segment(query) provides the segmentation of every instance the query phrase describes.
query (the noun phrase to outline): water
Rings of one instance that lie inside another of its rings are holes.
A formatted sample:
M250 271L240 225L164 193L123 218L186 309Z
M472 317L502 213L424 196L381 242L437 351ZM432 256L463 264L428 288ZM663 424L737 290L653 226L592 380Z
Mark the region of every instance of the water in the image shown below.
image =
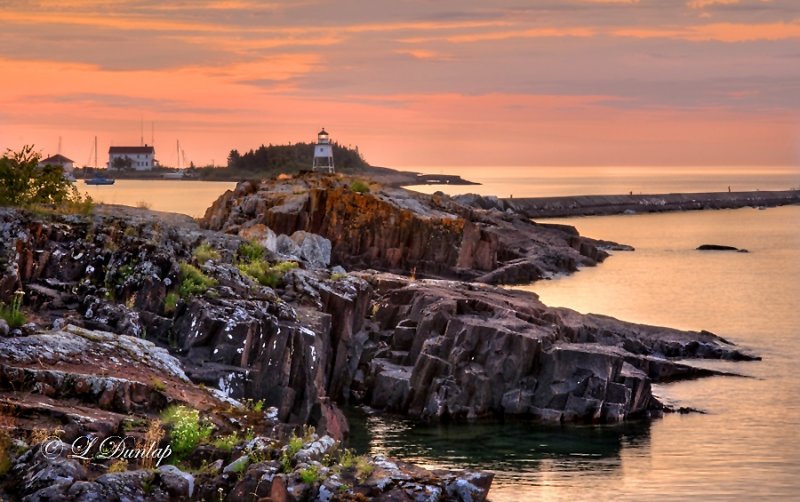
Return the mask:
M656 386L654 391L667 401L704 410L707 414L669 415L654 422L603 427L544 427L523 422L461 426L423 426L374 416L366 419L370 434L356 438L356 444L373 453L384 452L432 467L492 469L497 475L490 500L637 500L654 498L720 500L748 497L790 499L800 492L800 437L795 422L800 410L800 381L796 369L800 354L800 311L795 307L800 294L800 206L762 210L749 209L550 220L575 225L583 234L635 245L637 251L616 253L603 264L569 276L524 287L539 294L546 304L570 307L582 312L598 312L633 321L692 329L708 329L764 357L762 362L741 363L703 362L705 366L737 372L749 378L718 377ZM699 252L693 249L703 243L728 244L749 249L750 253Z
M447 168L416 167L409 170L433 174L441 173L456 174L483 184L463 186L429 185L408 187L426 194L441 190L448 194L471 193L520 197L599 194L652 193L726 191L729 185L733 191L760 190L784 190L800 186L800 167L744 168L679 168L587 167L486 167ZM98 202L135 206L144 205L154 210L183 213L195 217L201 217L214 200L227 190L235 188L235 182L217 182L178 180L118 180L112 186L89 186L78 180L76 185L80 191L88 193Z
M209 206L221 195L227 190L235 189L236 182L212 182L188 180L116 180L115 184L103 186L87 185L81 180L77 182L76 186L81 193L88 193L96 202L134 206L145 206L153 210L182 213L194 217L201 217Z
M800 166L786 167L597 167L476 167L454 168L418 167L413 170L429 174L458 174L466 179L483 184L470 186L428 185L408 187L426 194L441 191L448 194L473 193L503 197L539 197L569 195L602 195L634 193L638 194L704 192L725 192L729 186L732 191L785 190L800 186Z

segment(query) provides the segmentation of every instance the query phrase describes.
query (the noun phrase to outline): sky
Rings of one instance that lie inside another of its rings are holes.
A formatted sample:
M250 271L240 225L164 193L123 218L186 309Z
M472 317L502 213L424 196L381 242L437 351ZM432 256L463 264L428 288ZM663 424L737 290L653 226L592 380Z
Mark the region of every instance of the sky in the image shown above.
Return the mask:
M0 150L34 144L45 156L60 151L79 165L93 164L93 142L97 136L101 166L110 146L154 144L161 164L178 165L177 141L186 159L198 165L224 164L231 149L244 151L262 144L313 141L320 127L325 127L336 142L358 147L370 164L394 167L487 165L544 166L800 165L800 3L796 0L495 0L342 0L334 2L310 0L94 0L34 1L0 0Z

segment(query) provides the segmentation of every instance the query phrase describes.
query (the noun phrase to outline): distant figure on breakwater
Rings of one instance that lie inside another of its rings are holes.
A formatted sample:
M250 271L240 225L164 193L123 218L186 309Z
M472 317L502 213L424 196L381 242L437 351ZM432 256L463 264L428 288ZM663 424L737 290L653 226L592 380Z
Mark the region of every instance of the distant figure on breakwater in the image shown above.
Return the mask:
M730 194L731 190L731 188L729 185L728 187L728 191Z

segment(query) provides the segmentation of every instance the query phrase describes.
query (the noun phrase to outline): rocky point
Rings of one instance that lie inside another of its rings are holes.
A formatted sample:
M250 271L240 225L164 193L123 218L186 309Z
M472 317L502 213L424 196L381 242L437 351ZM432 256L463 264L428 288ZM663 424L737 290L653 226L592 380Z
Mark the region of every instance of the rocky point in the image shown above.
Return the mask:
M251 500L253 494L278 500L355 500L362 497L390 500L484 500L492 474L434 472L380 456L356 461L340 447L349 430L342 406L360 406L429 421L519 416L546 422L610 423L657 416L667 408L652 392L651 383L716 374L685 363L692 358L747 360L755 358L714 334L640 325L543 305L534 294L497 287L492 284L526 282L596 264L608 256L607 250L627 247L582 237L571 227L537 224L484 200L458 200L439 194L427 196L346 177L307 175L290 180L241 183L214 203L199 223L188 217L120 206L98 206L91 216L44 214L0 207L0 302L22 294L27 324L4 327L0 343L0 411L14 437L5 443L10 462L2 489L8 497L35 500L98 500L112 493L125 493L130 500L206 499ZM109 464L42 457L41 430L56 431L65 445L83 436L131 434L141 438L166 407L176 405L196 410L217 436L239 438L229 449L210 441L199 446L179 465L109 472Z

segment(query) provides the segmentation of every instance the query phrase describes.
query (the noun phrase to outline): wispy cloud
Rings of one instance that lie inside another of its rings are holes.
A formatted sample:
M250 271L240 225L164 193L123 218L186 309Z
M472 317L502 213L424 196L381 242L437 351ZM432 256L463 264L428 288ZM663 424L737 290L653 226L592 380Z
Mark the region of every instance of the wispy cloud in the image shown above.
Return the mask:
M571 162L617 159L674 162L673 151L692 151L704 162L770 152L772 162L785 152L786 122L800 113L800 68L795 63L800 27L800 4L794 0L670 0L648 2L633 0L577 0L526 2L467 2L455 0L385 2L293 0L0 0L0 73L0 141L49 138L105 129L116 138L125 135L132 115L165 123L161 130L181 131L182 143L196 140L198 156L224 158L226 148L247 148L265 141L297 141L324 122L370 151L381 162L457 161L450 157L452 132L470 124L480 131L480 141L465 138L459 159L495 161L499 151L510 152L504 162L558 161L558 155L570 156ZM719 142L702 148L701 124L722 131ZM539 157L513 161L531 140L533 130ZM735 148L724 145L723 138L736 140Z

